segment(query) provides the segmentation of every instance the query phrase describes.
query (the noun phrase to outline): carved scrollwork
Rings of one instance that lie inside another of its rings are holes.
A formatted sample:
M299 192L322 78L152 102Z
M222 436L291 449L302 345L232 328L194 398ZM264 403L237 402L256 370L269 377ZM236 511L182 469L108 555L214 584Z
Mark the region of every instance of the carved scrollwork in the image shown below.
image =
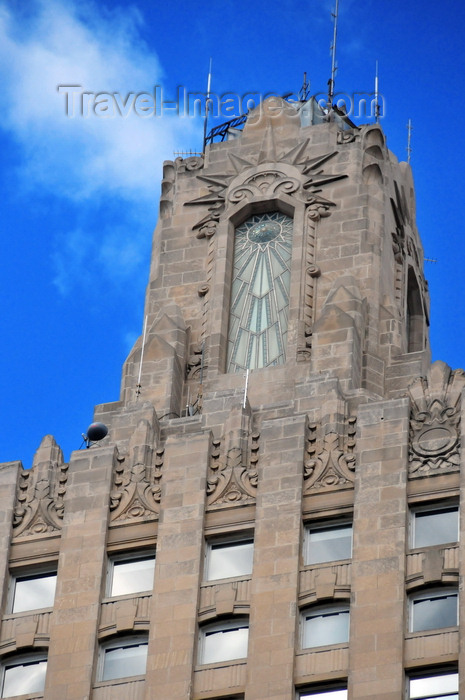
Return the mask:
M154 465L148 466L141 464L136 464L129 470L125 469L124 460L115 468L113 488L110 494L111 520L145 520L153 518L154 514L158 516L161 492L160 482L162 477L163 449L156 450L156 457Z
M200 371L202 363L202 345L196 345L192 347L192 353L189 357L187 363L186 374L188 379L190 379L197 375Z
M328 433L321 438L318 437L318 427L315 423L308 426L306 456L304 463L304 477L305 483L304 492L308 493L313 490L332 490L343 488L352 487L354 482L355 460L354 450L355 446L355 418L348 418L347 439L340 438L337 433L333 432Z
M426 378L419 378L408 388L411 399L411 410L409 432L409 478L416 478L460 470L460 402L461 392L465 384L465 375L463 370L456 370L452 372L446 364L438 361L433 364Z
M354 142L359 135L356 131L352 129L346 130L337 132L337 143L342 145Z
M64 500L68 475L68 464L63 462L63 453L52 436L45 436L34 458L32 469L20 472L16 503L13 514L13 533L15 537L41 534L61 530L64 511Z
M197 155L193 156L190 156L186 158L178 157L175 161L176 167L178 172L190 171L202 169L204 165L204 160L202 155Z
M392 245L394 256L396 262L401 264L403 261L405 253L404 250L404 241L402 232L397 230L397 231L392 233Z
M229 194L228 198L230 202L235 203L258 196L263 195L270 196L279 192L283 192L287 194L291 194L299 189L300 184L297 179L290 177L279 171L271 171L271 170L256 174L246 179L244 183L234 188Z
M458 469L460 465L459 440L458 428L460 421L460 416L456 408L445 406L441 400L434 400L429 406L428 410L413 413L410 425L411 446L410 451L410 474L422 473L456 467Z
M111 521L132 520L149 520L158 516L160 503L163 460L164 448L152 449L154 439L153 430L148 420L142 419L137 426L130 440L129 453L126 457L119 458L113 472L113 486L110 496Z
M248 464L244 461L244 448L240 445L231 445L225 454L222 448L224 446L222 439L216 439L212 441L210 468L207 483L207 499L208 505L214 504L216 505L235 504L254 501L258 482L258 473L256 467L258 461L259 441L259 433L253 433L250 437L250 444Z
M215 235L217 229L218 221L211 216L207 221L203 222L200 226L198 225L194 228L198 227L198 231L196 235L198 239L206 238L210 238Z

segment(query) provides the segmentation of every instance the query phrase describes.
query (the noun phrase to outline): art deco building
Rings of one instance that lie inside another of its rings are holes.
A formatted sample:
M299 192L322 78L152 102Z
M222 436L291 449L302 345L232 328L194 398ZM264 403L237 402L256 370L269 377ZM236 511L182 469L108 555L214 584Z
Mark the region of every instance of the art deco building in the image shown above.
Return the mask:
M44 438L29 472L12 462L0 467L0 572L3 588L0 635L1 696L54 700L391 700L459 697L459 667L464 663L458 615L464 593L459 584L465 564L459 548L464 470L460 441L464 373L440 362L430 363L427 286L423 273L423 253L415 222L414 188L410 169L389 151L380 125L354 126L343 114L323 114L314 101L290 104L273 97L243 123L217 130L204 155L164 163L160 209L145 307L146 329L124 364L120 401L96 406L95 420L108 426L108 435L86 449L73 452L68 465L51 435Z

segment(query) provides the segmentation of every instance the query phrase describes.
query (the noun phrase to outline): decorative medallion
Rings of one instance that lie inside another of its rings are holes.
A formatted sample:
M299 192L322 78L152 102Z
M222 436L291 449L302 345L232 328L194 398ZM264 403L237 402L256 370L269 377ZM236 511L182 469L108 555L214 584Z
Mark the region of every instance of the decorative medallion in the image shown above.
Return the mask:
M460 396L465 383L465 376L463 370L452 371L445 363L437 361L433 364L426 378L419 378L409 388L411 402L409 458L409 478L416 478L460 470Z

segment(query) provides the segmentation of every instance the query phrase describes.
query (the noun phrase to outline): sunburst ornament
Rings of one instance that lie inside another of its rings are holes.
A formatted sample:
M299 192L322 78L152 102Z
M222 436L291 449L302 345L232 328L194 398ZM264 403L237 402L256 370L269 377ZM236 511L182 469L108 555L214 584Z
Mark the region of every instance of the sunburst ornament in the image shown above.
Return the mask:
M346 178L347 174L325 174L323 166L339 152L333 151L320 156L309 157L306 153L309 142L308 139L277 157L271 126L266 130L261 149L257 157L252 159L239 156L233 153L228 153L228 157L234 173L202 174L197 174L197 178L207 184L208 193L184 203L188 206L208 205L208 214L192 226L198 238L209 237L214 234L217 225L226 207L228 189L232 181L238 174L244 173L244 180L257 166L270 165L270 172L279 171L279 163L286 163L294 166L301 172L304 177L299 187L294 188L291 194L305 204L306 208L314 212L313 218L329 215L330 208L334 206L333 202L321 196L322 187L339 180Z

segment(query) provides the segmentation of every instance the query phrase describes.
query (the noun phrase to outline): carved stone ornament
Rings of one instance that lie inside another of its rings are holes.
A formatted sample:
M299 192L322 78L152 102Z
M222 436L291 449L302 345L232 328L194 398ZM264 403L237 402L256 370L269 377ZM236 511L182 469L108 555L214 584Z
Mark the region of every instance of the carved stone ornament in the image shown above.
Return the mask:
M460 467L460 396L465 383L465 373L461 370L452 371L445 363L437 361L433 364L426 378L419 378L409 388L411 402L409 458L409 478L416 478L457 471Z
M250 446L248 464L243 458L245 450L240 444L232 445L224 452L224 440L213 440L212 444L210 468L207 483L207 499L208 505L233 505L241 503L254 502L258 480L258 475L256 467L258 461L259 441L259 433L253 433L250 437Z
M35 455L32 468L21 472L19 478L16 504L13 514L13 537L35 535L61 530L64 511L64 497L66 490L68 464L63 462L63 454L52 435L47 435L43 439L41 444Z
M111 521L134 520L151 520L158 516L160 508L161 488L160 483L162 476L163 456L164 450L159 448L154 451L154 457L151 446L152 438L151 429L147 420L141 420L130 442L129 455L119 461L114 470L113 479L113 488L110 494Z
M248 200L255 197L272 197L280 193L297 197L312 213L312 218L316 220L324 216L328 216L334 203L320 196L321 188L325 185L347 177L346 174L325 175L322 166L337 154L337 150L311 159L305 155L309 139L277 157L274 146L263 148L259 154L257 162L229 153L230 162L235 172L212 175L199 174L197 178L206 183L209 193L184 203L189 206L207 205L209 213L193 226L193 230L198 230L197 237L202 238L215 233L217 221L225 210L227 200L233 204ZM283 173L273 165L279 162L294 166L296 177ZM237 175L244 173L244 180L229 190L230 185ZM265 134L264 143L274 143L269 134ZM253 171L250 175L246 174Z
M343 131L339 130L337 133L337 144L346 144L354 142L359 136L359 135L355 129L348 129Z
M304 463L304 493L325 490L336 490L342 488L353 487L355 464L354 450L355 446L355 418L348 418L347 439L340 438L336 432L330 432L322 437L318 437L318 426L314 424L309 424L307 435L306 457Z
M175 161L177 171L180 172L190 171L202 169L204 165L203 155L194 155L186 158L178 157Z
M261 195L271 197L280 192L291 194L295 192L299 189L300 184L297 179L290 177L279 171L270 170L249 176L244 183L232 189L228 194L228 200L233 203L237 203Z
M188 357L186 372L187 378L190 379L199 374L202 366L202 345L194 345L191 350L192 354ZM204 294L201 295L204 296Z

